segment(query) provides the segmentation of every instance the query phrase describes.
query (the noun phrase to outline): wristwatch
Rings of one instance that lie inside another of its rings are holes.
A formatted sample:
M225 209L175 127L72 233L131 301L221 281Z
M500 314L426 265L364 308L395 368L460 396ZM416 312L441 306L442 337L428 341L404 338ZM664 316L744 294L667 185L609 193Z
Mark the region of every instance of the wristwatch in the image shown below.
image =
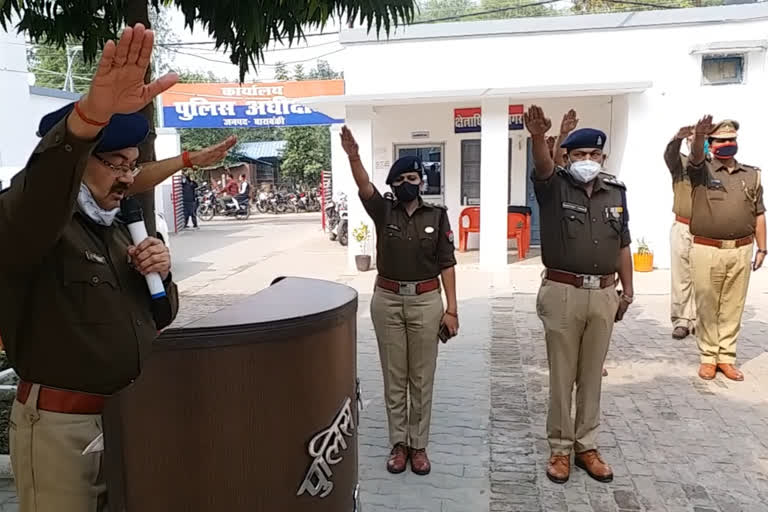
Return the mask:
M620 300L625 302L628 304L632 304L634 300L634 298L633 296L629 296L623 293L622 293L620 297Z

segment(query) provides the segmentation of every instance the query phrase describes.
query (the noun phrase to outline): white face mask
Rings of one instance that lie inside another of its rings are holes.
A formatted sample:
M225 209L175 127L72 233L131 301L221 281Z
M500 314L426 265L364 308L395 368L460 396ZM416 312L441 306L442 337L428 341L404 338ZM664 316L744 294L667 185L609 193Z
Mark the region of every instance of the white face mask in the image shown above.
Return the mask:
M595 179L602 169L602 165L596 161L590 160L582 160L580 161L571 162L571 163L568 169L569 174L577 180L583 183L588 183Z
M77 200L78 205L83 213L96 223L105 226L110 226L121 209L119 207L112 210L105 210L97 204L89 188L82 182L80 188Z

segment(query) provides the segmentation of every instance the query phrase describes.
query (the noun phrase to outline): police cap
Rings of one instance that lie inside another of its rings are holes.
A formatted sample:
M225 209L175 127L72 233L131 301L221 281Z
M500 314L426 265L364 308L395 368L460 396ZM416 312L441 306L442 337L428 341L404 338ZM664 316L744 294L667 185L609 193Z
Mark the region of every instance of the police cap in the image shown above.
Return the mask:
M709 137L717 139L733 139L737 138L737 133L740 126L738 121L732 120L723 120L722 122L718 123L713 131L709 136Z
M116 114L112 116L109 122L103 129L101 140L95 149L94 153L104 153L138 146L147 136L149 132L149 125L145 117L137 113L132 114ZM67 116L74 109L74 102L42 117L39 125L38 134L41 138L52 129L56 124Z
M577 148L603 149L607 138L605 133L601 130L589 128L584 128L572 132L561 145L561 147L569 151Z
M420 158L413 156L406 156L400 158L394 162L390 169L386 182L387 185L391 185L394 180L403 174L411 172L417 172L421 175L423 171L423 165Z

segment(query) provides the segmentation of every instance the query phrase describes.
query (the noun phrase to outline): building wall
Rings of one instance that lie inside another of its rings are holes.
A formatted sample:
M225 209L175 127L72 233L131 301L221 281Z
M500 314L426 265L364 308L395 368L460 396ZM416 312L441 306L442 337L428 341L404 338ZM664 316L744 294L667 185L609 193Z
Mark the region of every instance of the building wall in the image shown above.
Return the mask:
M26 62L26 49L23 36L0 30L0 113L2 113L2 122L0 122L0 166L22 168L36 144L34 135L36 126L34 116L30 114L27 108L29 101L29 80Z

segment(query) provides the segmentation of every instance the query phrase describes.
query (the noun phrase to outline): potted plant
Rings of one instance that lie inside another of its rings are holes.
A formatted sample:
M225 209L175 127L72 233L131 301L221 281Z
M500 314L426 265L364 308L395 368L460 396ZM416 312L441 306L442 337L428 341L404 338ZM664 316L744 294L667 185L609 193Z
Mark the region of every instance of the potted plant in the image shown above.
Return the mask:
M370 270L371 266L371 255L368 254L368 245L371 235L367 224L361 222L359 226L353 230L353 236L358 243L360 248L360 254L355 256L355 260L358 271L364 272Z
M637 240L637 251L633 254L634 270L638 272L650 272L653 268L653 254L644 238Z

